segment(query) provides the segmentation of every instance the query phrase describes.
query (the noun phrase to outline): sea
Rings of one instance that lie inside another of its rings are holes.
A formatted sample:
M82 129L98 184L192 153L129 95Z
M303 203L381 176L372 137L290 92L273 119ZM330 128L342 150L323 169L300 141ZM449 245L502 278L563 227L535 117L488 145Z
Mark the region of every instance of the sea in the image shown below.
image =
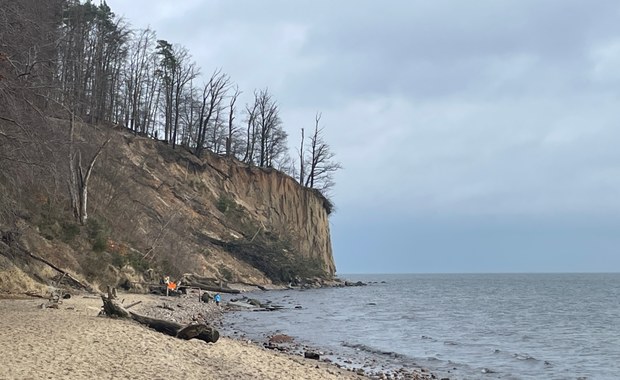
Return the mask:
M269 312L240 311L228 314L227 321L239 331L255 339L276 333L286 334L307 345L321 348L336 361L351 358L345 362L355 363L355 357L370 357L385 366L427 369L441 378L464 379L620 379L620 274L368 274L364 275L340 275L344 280L365 282L368 286L259 292L245 295L283 308Z

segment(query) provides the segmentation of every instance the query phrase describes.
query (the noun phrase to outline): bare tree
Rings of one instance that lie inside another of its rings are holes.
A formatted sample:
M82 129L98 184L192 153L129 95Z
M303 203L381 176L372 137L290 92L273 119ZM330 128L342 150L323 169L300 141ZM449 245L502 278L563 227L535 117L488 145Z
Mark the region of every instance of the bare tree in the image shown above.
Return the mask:
M247 147L244 161L252 164L256 158L258 166L265 167L273 167L286 151L287 134L282 128L282 122L279 115L279 109L277 104L267 89L254 92L254 101L252 105L246 105L247 118Z
M89 118L90 122L105 121L116 122L118 117L115 111L115 106L119 99L120 87L122 83L120 79L120 66L124 64L127 51L126 44L130 32L126 25L119 19L115 18L114 14L106 3L102 2L96 10L95 23L95 30L93 34L93 49L91 61L92 67L88 70L93 73L89 87L90 92Z
M274 163L274 168L292 177L293 178L297 178L298 175L297 164L296 160L290 155L288 151L285 151Z
M192 79L189 83L188 87L184 94L181 104L182 113L181 114L181 120L185 125L181 132L181 145L189 149L193 147L191 142L195 140L197 120L196 116L200 108L200 102L197 101L198 95Z
M305 135L304 128L301 128L301 134L300 147L298 151L299 161L299 183L303 185L304 183L305 168L304 149L304 145Z
M234 136L237 131L234 125L235 113L235 104L238 98L241 93L237 85L231 97L229 103L228 126L228 135L226 139L226 155L229 156L235 155L232 150Z
M62 91L58 93L60 102L71 107L81 117L85 118L91 122L106 121L116 122L121 113L121 87L124 83L120 78L127 51L127 42L129 35L129 29L121 20L117 18L105 2L96 5L89 1L84 3L76 0L67 1L62 20L63 35L58 44L59 48L58 71L59 81Z
M154 54L151 59L152 62L150 66L151 70L151 74L149 79L146 83L146 87L145 91L146 95L144 102L144 108L140 111L142 115L142 129L143 133L151 137L155 136L156 119L158 112L158 107L160 95L161 79L159 75L157 75L157 59Z
M138 36L133 39L126 64L125 77L125 88L126 88L124 109L125 113L124 120L125 127L130 129L137 133L146 134L146 118L142 117L141 113L147 112L149 89L149 82L153 81L153 59L155 55L155 32L147 28L138 32Z
M324 141L323 134L323 127L320 127L321 113L315 114L315 126L313 134L310 137L310 145L306 153L306 162L304 171L307 175L304 186L317 189L326 194L334 185L333 176L335 172L341 168L340 163L334 161L334 154L328 144Z
M179 66L177 72L177 77L175 80L174 97L175 95L174 104L174 121L172 139L172 144L173 148L176 146L179 127L181 104L182 97L188 83L190 83L200 73L196 66L195 62L189 62L190 56L188 51L184 48L181 49L178 49L178 55L177 59Z
M254 159L256 139L257 134L256 132L257 126L255 121L258 105L255 101L251 106L246 103L245 111L247 116L246 123L246 144L245 153L243 161L251 165L255 164L254 163ZM255 99L257 96L256 91L255 93Z
M76 151L74 145L75 123L75 114L71 111L70 130L69 165L69 186L70 200L74 216L79 223L83 225L86 223L88 216L87 212L88 188L90 177L97 159L105 147L112 138L109 138L100 146L89 162L85 169L82 165L82 155L80 150Z
M284 168L289 168L292 158L289 156L287 143L288 135L282 128L280 125L271 131L271 135L266 144L266 152L265 167Z
M210 133L211 137L208 142L207 147L213 152L220 155L221 151L222 143L225 138L224 131L224 126L222 118L223 106L220 105L215 111L215 116L212 123L210 125Z
M198 125L198 133L196 141L195 154L199 158L205 148L205 144L209 128L213 125L217 115L221 109L223 100L230 85L230 78L219 70L214 71L209 80L203 87L202 98L199 114Z

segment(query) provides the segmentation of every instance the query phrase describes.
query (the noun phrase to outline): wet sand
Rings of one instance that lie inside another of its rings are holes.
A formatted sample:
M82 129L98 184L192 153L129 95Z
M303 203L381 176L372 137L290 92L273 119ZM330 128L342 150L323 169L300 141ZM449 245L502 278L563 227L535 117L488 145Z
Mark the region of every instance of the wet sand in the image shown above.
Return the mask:
M75 296L61 304L58 309L41 308L47 301L40 299L18 300L0 300L0 318L2 325L0 332L0 346L3 352L0 368L0 379L202 379L317 379L359 379L363 377L328 364L261 348L255 344L223 338L214 344L195 340L185 341L156 332L132 321L97 316L102 303L99 298ZM158 300L151 296L128 295L125 304L139 300L143 301L143 306Z

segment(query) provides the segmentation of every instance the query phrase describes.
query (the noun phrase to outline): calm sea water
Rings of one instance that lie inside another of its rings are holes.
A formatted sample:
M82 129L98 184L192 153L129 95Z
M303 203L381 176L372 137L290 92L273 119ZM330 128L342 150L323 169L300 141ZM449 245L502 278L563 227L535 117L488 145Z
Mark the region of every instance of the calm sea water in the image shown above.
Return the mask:
M236 328L250 335L258 336L279 331L295 337L300 341L336 352L345 356L363 353L397 365L409 366L418 365L454 379L620 379L620 274L466 274L428 275L409 275L371 275L341 276L350 280L372 282L369 286L298 291L282 291L255 293L250 297L271 301L285 308L274 312L238 312L228 317Z

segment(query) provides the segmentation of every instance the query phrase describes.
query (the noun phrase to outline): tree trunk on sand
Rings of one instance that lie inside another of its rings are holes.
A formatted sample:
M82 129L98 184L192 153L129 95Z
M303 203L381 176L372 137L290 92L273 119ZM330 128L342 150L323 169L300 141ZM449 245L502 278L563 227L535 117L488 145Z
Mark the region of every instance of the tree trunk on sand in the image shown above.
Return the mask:
M239 290L230 288L220 280L215 278L203 277L196 274L184 274L180 282L184 286L198 288L202 290L214 292L233 294L238 294L241 292Z
M202 290L214 292L233 294L239 294L240 290L228 288L229 287L222 287L214 285L210 285L198 282L193 281L191 282L182 283L182 286L184 286L192 288L198 288Z
M130 318L146 326L164 334L186 340L193 339L198 339L207 342L215 343L219 338L219 332L212 327L202 324L191 324L186 326L170 321L162 320L140 315L127 310L115 300L102 295L104 313L111 317Z

